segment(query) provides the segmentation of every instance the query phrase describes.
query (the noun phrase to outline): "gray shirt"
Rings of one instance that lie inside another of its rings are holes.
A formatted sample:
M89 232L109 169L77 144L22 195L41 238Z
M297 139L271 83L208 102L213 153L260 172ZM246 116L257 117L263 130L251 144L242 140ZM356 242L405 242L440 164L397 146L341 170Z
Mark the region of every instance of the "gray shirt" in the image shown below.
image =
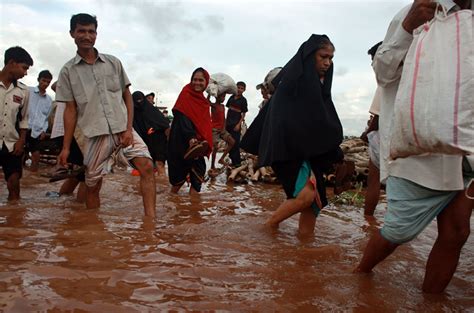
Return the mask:
M124 70L120 61L114 56L105 54L101 54L96 51L98 56L93 64L89 64L78 54L64 65L59 75L56 94L56 101L62 102L75 101L77 105L78 117L78 125L85 136L89 138L101 135L110 134L116 134L125 131L127 126L127 110L122 95L125 90L130 84L129 80Z

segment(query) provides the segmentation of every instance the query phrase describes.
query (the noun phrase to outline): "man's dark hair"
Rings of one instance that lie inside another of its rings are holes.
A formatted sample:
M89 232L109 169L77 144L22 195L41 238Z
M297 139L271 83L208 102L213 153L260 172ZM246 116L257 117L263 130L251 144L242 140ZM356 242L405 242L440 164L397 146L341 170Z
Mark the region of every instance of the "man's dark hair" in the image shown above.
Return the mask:
M18 46L17 46L9 48L5 51L4 56L4 65L6 65L12 60L17 63L24 63L30 66L34 65L33 64L33 60L29 54L26 50Z
M144 97L152 96L155 97L155 94L152 92L151 92Z
M241 86L245 88L243 89L246 89L246 85L245 82L241 81L240 81L236 83L237 86Z
M78 24L83 25L87 25L94 24L96 30L97 30L98 24L96 17L85 13L81 13L74 15L71 17L70 24L70 31L73 32L76 28Z
M370 55L371 55L372 60L373 60L377 51L377 50L382 43L382 41L381 41L369 49L367 53Z
M40 72L38 76L38 80L42 78L51 79L53 78L52 74L48 71L50 70L44 70Z

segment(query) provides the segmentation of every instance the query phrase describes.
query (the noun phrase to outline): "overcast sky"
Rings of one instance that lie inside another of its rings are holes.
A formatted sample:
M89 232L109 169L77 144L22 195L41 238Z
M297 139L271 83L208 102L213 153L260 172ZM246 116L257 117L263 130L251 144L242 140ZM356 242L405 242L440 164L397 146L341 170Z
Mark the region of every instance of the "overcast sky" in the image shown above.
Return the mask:
M63 64L73 57L76 51L73 40L69 35L69 21L72 14L87 13L97 16L99 25L96 46L99 51L117 56L122 62L132 84L132 91L155 92L158 104L172 108L182 87L189 82L192 71L201 65L211 73L222 72L247 83L247 90L244 94L249 102L248 124L252 121L257 113L261 97L255 87L273 67L285 65L301 45L312 33L328 35L336 47L334 62L335 72L332 89L333 99L347 135L359 135L364 129L368 115L368 111L376 86L367 50L383 38L392 17L402 8L413 1L407 0L341 0L299 0L293 1L271 0L238 1L222 0L188 1L92 0L71 1L29 0L0 0L0 41L2 49L0 59L2 65L4 49L18 44L26 49L34 59L34 65L22 81L28 85L35 85L38 72L49 68L55 80Z

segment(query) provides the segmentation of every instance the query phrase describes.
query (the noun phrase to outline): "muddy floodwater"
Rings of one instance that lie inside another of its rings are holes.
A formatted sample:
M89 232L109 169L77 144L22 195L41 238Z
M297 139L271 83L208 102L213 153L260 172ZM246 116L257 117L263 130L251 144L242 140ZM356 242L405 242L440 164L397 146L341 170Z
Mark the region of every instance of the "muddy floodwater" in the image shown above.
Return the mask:
M190 197L184 189L177 195L170 195L166 177L157 180L157 220L153 221L142 217L142 204L137 189L139 179L123 171L105 177L102 194L102 207L97 210L87 210L73 201L73 197L47 198L46 191L58 191L61 182L49 184L45 178L25 171L22 183L22 200L16 204L6 204L7 190L2 174L0 185L0 312L151 312L174 311L303 312L474 312L474 236L470 237L463 250L459 267L445 293L437 296L424 295L421 291L425 263L437 233L435 222L414 241L400 248L370 275L352 274L371 233L383 222L384 204L379 205L376 213L377 223L367 223L361 209L352 206L332 205L323 211L317 221L315 235L310 238L297 238L297 218L283 222L278 231L272 232L261 226L285 196L279 186L260 183L244 185L227 185L224 175L206 183L200 196Z

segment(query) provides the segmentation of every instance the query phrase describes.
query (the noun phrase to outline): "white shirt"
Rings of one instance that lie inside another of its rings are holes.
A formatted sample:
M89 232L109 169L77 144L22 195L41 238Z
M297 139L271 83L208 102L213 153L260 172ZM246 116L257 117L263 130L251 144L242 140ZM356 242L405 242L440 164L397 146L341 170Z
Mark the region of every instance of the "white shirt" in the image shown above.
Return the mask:
M28 123L31 130L31 138L38 138L42 133L46 133L48 129L48 117L51 111L52 107L52 100L50 96L46 94L41 94L38 86L29 88L30 93L29 100L29 110L28 108L29 118Z
M464 190L462 171L462 156L456 155L435 154L415 156L393 160L389 160L389 151L390 133L394 115L393 108L402 72L402 64L414 37L402 27L402 23L412 5L408 5L399 12L392 20L382 44L377 51L373 62L373 66L381 92L381 102L379 122L380 140L380 178L383 183L389 175L406 179L431 189L438 190ZM451 13L460 9L452 0L437 0ZM471 10L473 5L471 0Z
M12 83L7 89L1 80L0 83L0 151L4 143L10 153L13 151L14 145L20 138L19 133L16 128L17 120L19 123L19 129L28 129L28 112L29 92L28 87L20 82Z

